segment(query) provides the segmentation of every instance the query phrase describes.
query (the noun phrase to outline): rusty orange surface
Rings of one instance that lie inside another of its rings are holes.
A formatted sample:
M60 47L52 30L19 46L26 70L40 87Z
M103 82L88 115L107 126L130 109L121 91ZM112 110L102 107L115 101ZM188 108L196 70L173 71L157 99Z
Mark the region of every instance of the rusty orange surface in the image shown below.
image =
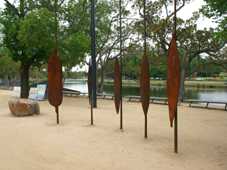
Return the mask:
M54 106L56 107L60 105L61 105L62 101L62 87L63 89L62 82L62 66L60 58L59 58L56 53L49 58L48 65L48 95L49 103Z
M144 114L146 115L149 107L150 93L150 88L149 71L149 65L147 56L145 52L144 53L142 60L141 66L140 79L140 87L141 101Z
M176 42L174 34L173 33L172 37L169 54L168 60L167 71L167 82L166 86L168 102L169 112L170 125L172 128L173 124L173 120L177 109L178 97L179 88L180 82L180 74L179 57Z
M114 97L116 112L119 113L120 102L121 98L121 79L119 67L119 63L117 57L115 60L114 75Z
M89 105L92 99L91 97L92 95L92 67L90 63L89 64L88 77L88 81L87 79L88 85L88 89L89 101Z

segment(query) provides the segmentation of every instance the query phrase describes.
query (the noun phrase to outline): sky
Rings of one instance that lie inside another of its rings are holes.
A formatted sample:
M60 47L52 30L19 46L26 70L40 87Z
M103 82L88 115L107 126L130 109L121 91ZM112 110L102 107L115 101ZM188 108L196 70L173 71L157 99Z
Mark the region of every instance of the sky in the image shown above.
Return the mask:
M197 11L201 6L205 4L206 3L202 0L191 0L190 3L186 3L185 7L177 13L177 17L178 16L184 19L188 19L191 15L192 17L192 12ZM197 25L198 25L198 29L203 29L205 27L216 27L216 24L214 23L212 23L212 21L206 18L201 17L198 22ZM4 0L0 0L0 8L3 8L4 6ZM9 2L14 2L14 0L9 0Z
M205 5L205 2L202 0L190 0L190 3L186 3L185 7L182 9L177 13L177 17L179 17L183 19L187 19L191 17L193 12L198 10L202 5ZM202 17L201 16L197 23L197 28L200 29L204 29L204 27L208 27L207 28L211 27L215 27L218 25L214 23L209 19ZM4 6L4 0L0 0L0 8L3 8ZM73 71L81 70L78 66L77 68L74 68ZM14 0L9 0L9 2L14 2ZM83 72L85 69L84 67L82 70ZM86 67L86 72L88 70Z

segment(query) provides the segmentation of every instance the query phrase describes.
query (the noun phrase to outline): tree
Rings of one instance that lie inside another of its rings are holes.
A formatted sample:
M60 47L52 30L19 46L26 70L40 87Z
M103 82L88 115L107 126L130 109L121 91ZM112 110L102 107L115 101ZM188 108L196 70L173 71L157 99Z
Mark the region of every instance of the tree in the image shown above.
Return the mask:
M107 15L103 15L103 12L96 12L96 39L96 60L98 73L96 79L97 85L96 85L98 93L102 93L104 80L106 75L113 73L114 64L114 60L120 56L120 37L119 30L120 32L119 23L119 2L115 1L105 1L104 5L97 5L97 9L104 9L106 14ZM133 22L128 22L128 16L130 13L130 11L126 9L127 3L122 1L122 40L121 38L122 44L122 54L129 48L137 44L132 36L134 31L133 28ZM99 82L98 77L101 77Z
M61 22L65 23L61 25L59 33L59 54L61 57L63 66L65 67L64 75L64 79L66 79L71 69L76 65L80 64L81 60L82 62L88 53L89 55L91 45L90 44L90 3L89 1L81 0L75 2L74 0L69 0L68 2L63 4L60 13Z
M36 79L36 83L38 83L42 81L44 80L42 79L47 79L47 73L48 75L47 69L48 65L46 64L42 64L42 66L37 68L38 67L31 67L29 73L29 77L33 77L31 78Z
M8 52L6 48L1 48L0 51L0 73L4 78L6 81L6 86L9 87L10 87L10 83L9 82L11 78L13 81L13 86L15 86L15 82L17 77L18 77L19 71L19 67L20 63L19 62L15 62L9 57L8 56Z
M214 34L215 30L211 28L208 31L206 28L203 30L197 30L197 26L196 23L200 16L198 12L194 12L191 18L185 21L179 17L177 19L177 43L179 51L181 73L180 80L179 99L184 101L186 97L186 91L184 86L185 78L189 77L197 71L201 65L200 60L202 54L206 54L205 58L212 58L212 62L208 62L205 64L220 64L224 65L226 61L225 57L221 53L227 41L223 36L221 39L216 39ZM173 27L173 18L174 14L173 9L170 11L169 7L173 8L173 2L166 0L160 0L155 2L151 1L147 3L146 18L147 28L146 32L149 42L149 44L153 47L149 49L154 53L149 57L149 61L155 60L162 64L166 65L168 58L168 54L170 45L171 37L172 32L174 32ZM139 10L140 17L145 18L141 12L142 8L142 1L138 0L133 7ZM143 32L143 22L141 21L136 22L137 31L141 36ZM198 59L197 60L190 72L187 72L188 67L194 58ZM177 1L178 6L177 11L178 11L185 7L185 0L183 2Z
M207 4L202 6L202 8L200 10L206 17L211 18L217 23L219 24L218 27L218 32L216 33L219 38L221 37L225 37L227 40L227 33L226 35L227 29L227 1L225 0L204 0Z
M9 50L9 56L14 62L20 61L21 63L20 69L21 83L21 98L28 98L29 86L29 68L32 66L40 66L42 61L43 60L47 60L53 52L54 42L54 14L47 9L38 9L38 1L28 0L30 1L21 0L18 2L18 6L12 4L7 0L4 1L6 6L1 13L1 17L0 21L3 26L2 28L3 38L3 42Z

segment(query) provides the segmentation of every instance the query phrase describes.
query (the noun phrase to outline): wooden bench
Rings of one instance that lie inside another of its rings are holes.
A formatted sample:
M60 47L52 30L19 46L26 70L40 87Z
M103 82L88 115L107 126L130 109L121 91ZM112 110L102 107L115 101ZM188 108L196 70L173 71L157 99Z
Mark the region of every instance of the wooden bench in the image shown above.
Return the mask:
M168 102L167 98L163 97L150 97L151 102L153 103L154 100L164 100L165 104L167 104L167 100ZM141 100L141 96L124 96L125 98L129 98L129 101L131 101L131 99L139 99L140 102Z
M128 96L124 96L124 98L129 98L129 100L130 102L132 98L135 99L139 99L140 102L141 100L141 96L132 96L126 95Z
M82 92L79 94L84 96L89 94L88 93Z
M150 97L151 102L153 103L154 100L164 100L165 104L167 104L168 99L164 97Z
M109 94L97 93L97 96L99 96L103 97L103 99L106 97L110 97L112 100L114 97L114 95L113 94Z
M225 111L227 107L227 102L221 101L207 101L201 100L191 99L187 99L186 102L189 102L189 105L190 107L193 102L202 103L207 103L206 106L207 109L209 104L210 103L224 104L225 104Z
M76 95L76 97L82 93L79 92L67 91L63 91L63 95L64 93L66 97L67 94L70 94L72 97L72 95Z

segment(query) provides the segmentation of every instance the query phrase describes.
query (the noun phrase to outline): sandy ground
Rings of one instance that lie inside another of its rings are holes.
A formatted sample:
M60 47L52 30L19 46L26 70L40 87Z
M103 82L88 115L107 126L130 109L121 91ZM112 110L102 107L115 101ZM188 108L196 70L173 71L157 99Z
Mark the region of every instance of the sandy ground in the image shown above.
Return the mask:
M173 128L169 127L168 106L162 103L150 104L148 115L148 138L144 139L144 116L140 102L133 102L123 101L123 130L119 130L120 124L120 116L116 114L113 100L103 99L97 99L97 107L94 111L94 126L90 125L90 108L87 97L64 97L63 102L59 109L60 117L60 124L56 124L56 118L55 109L49 104L48 100L38 102L40 106L41 114L27 117L17 117L11 114L8 106L8 102L11 98L13 91L0 90L0 170L94 170L110 170L108 169L120 170L124 169L131 170L170 169L179 170L185 169L192 170L227 170L227 111L222 107L214 107L207 109L203 106L189 107L188 104L181 104L178 108L178 154L174 153L173 136Z

